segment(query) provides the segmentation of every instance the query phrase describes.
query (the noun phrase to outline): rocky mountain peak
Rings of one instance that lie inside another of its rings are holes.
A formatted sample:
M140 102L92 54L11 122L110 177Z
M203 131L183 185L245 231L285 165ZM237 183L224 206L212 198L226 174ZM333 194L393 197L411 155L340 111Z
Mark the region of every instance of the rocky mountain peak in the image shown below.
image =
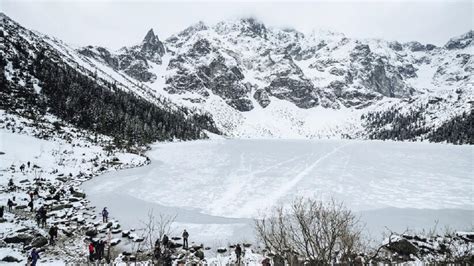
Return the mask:
M156 36L152 28L147 32L147 33L143 41L144 44L155 44L159 42L159 39L157 35Z
M267 30L267 29L263 23L255 19L256 18L243 18L239 21L241 22L243 26L241 30L242 30L242 33L248 33L253 36L258 36L266 38Z
M473 43L474 31L474 30L471 30L466 33L462 35L452 38L446 43L445 48L450 49L448 50L455 49L462 49L466 47L471 45Z
M147 33L142 43L141 47L141 51L145 56L148 59L152 61L157 63L161 63L161 58L165 53L165 49L163 43L159 40L158 36L154 33L153 29L150 29Z

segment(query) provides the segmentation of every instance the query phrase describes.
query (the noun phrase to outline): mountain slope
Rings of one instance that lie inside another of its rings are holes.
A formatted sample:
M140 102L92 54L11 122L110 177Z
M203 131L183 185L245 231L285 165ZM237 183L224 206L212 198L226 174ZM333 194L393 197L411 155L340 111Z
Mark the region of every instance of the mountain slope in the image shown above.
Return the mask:
M57 51L69 66L88 73L159 106L175 110L183 107L190 108L198 121L203 121L202 128L234 137L254 138L263 137L294 138L373 138L382 139L448 141L454 143L474 143L467 131L472 123L473 84L472 31L450 40L442 47L415 42L403 43L373 39L363 40L347 38L342 33L316 32L306 35L291 29L270 28L254 19L233 20L210 26L200 22L164 40L160 40L153 30L148 31L143 41L136 45L115 51L93 46L74 48L46 35L37 35ZM446 135L447 127L463 130L462 134ZM211 114L215 126L206 114Z
M180 139L184 140L202 138L206 136L202 129L218 132L213 123L212 118L205 114L199 114L185 108L177 106L157 96L147 95L145 90L139 90L126 83L118 83L116 79L112 79L103 73L99 74L84 67L85 63L78 60L73 56L65 54L64 50L58 49L45 40L45 36L27 30L1 13L0 18L2 48L0 62L0 83L2 90L0 97L1 108L8 111L32 117L51 113L76 126L115 137L119 141L124 140L130 144L144 144L155 140Z

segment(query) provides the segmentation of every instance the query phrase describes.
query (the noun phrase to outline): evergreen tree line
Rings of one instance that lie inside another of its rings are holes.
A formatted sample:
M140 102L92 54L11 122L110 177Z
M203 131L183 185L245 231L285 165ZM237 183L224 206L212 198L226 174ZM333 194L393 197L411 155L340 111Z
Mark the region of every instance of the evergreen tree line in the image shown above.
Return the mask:
M437 128L433 128L426 125L426 119L424 114L427 106L420 106L417 108L413 108L406 112L400 112L398 108L393 107L388 110L368 113L361 116L369 139L394 140L428 140L434 142L446 142L456 144L474 144L474 135L473 122L474 118L472 111L463 113L449 120Z
M185 108L159 107L132 93L121 90L114 84L98 78L94 75L89 76L78 71L66 63L52 50L43 48L33 56L28 52L32 47L29 43L16 42L10 43L6 42L6 48L17 52L8 53L8 59L16 71L11 81L7 80L4 69L9 61L2 55L0 59L0 85L2 89L0 96L0 108L25 115L44 115L47 111L78 127L114 137L119 142L126 142L130 144L145 144L149 142L175 139L188 140L204 138L203 128L214 133L219 133L210 115L206 114L199 114ZM32 79L39 80L40 94L36 93L33 87Z

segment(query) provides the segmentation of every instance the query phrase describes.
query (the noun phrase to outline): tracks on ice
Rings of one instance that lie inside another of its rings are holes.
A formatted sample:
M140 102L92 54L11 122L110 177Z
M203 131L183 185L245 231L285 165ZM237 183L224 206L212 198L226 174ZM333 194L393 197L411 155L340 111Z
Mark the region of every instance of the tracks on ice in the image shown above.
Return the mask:
M259 205L262 206L262 205L266 208L271 206L277 202L281 198L288 194L289 191L293 190L296 185L305 177L309 174L316 168L318 164L340 151L343 148L349 145L351 143L347 142L347 143L341 145L333 149L329 152L325 154L309 165L307 166L288 182L282 185L280 188L268 195L264 199L260 199L254 200L260 202L260 204L256 204L256 202L249 202L241 209L245 211L247 209L247 206Z

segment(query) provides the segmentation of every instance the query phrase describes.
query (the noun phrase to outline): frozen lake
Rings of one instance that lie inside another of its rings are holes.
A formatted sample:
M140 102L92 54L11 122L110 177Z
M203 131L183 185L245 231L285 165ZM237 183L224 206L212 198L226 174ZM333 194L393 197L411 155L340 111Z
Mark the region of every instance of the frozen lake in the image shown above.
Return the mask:
M211 245L217 245L238 240L253 241L252 218L258 217L259 211L264 210L279 202L287 202L296 196L316 197L323 200L332 197L342 201L350 208L360 214L370 233L377 236L386 226L393 230L431 228L438 219L440 228L446 225L459 230L471 229L474 215L473 206L474 182L473 175L474 147L437 144L370 141L351 141L267 140L211 140L179 143L156 144L148 154L152 161L151 166L109 173L95 178L83 185L92 203L98 207L107 206L112 216L118 218L124 226L137 228L151 208L156 213L177 214L176 233L186 227L195 241L203 241Z

